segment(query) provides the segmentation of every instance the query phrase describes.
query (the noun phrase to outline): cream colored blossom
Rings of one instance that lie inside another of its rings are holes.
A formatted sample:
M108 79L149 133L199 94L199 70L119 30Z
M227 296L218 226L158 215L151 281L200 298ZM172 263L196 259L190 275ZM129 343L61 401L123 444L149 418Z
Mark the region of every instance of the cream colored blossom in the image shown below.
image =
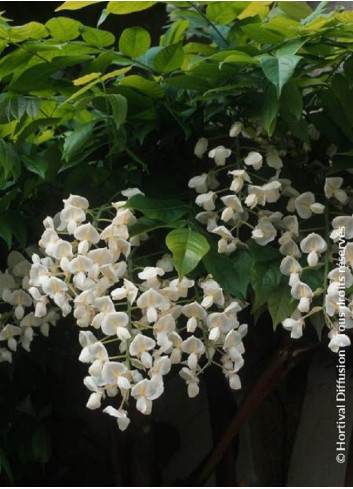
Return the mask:
M199 138L195 146L194 151L194 155L201 159L206 152L208 148L208 141L206 138L202 137L200 138Z
M230 190L236 193L240 192L241 191L243 187L245 182L250 183L251 183L251 180L249 176L245 170L234 170L232 171L227 172L234 177L230 186Z
M264 246L275 239L277 233L276 229L270 221L266 220L260 220L257 225L252 232L252 237L259 245Z
M226 159L230 157L232 153L230 149L228 149L223 146L219 146L209 151L208 155L210 159L211 158L214 159L217 166L224 166L226 162Z
M247 166L251 166L254 170L258 170L262 167L263 163L263 158L261 154L257 152L251 151L244 160L244 162Z
M346 192L341 189L341 187L343 183L343 178L341 177L327 177L325 180L325 184L324 189L326 198L335 198L342 204L343 204L347 201L348 197Z
M308 254L307 260L308 264L312 267L317 265L320 255L327 250L327 244L323 238L319 235L315 233L311 233L303 239L300 244L300 247L303 252Z
M229 132L229 136L233 138L237 137L241 132L243 128L243 126L242 122L236 121L238 122L234 122L231 127Z
M313 293L310 287L306 284L300 281L297 281L291 290L291 294L295 299L299 300L298 309L301 312L308 312L310 308L310 304L313 297Z
M299 195L295 200L295 208L298 214L301 218L306 219L310 218L314 214L322 214L325 208L324 205L315 202L315 195L311 192L306 192Z
M205 321L207 314L205 310L198 302L195 301L191 303L186 305L182 309L182 313L188 318L187 325L187 331L190 333L194 333L198 325L198 320Z
M203 207L204 210L209 211L213 211L215 208L215 202L217 197L215 193L211 191L208 192L203 194L198 195L195 201L198 206Z

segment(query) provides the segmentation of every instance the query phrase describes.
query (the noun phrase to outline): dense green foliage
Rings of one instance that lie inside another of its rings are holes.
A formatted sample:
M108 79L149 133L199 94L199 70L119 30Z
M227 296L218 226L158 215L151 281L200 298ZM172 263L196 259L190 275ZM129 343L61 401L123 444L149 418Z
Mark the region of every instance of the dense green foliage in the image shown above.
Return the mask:
M152 173L157 166L169 165L177 146L182 160L187 153L180 145L189 148L210 120L209 136L222 139L222 127L228 127L235 116L248 124L250 132L255 122L261 121L275 144L279 144L289 131L294 135L292 161L302 167L311 155L300 151L302 143L310 146L309 129L315 127L323 137L315 145L315 158L318 159L317 147L325 149L324 139L336 144L339 153L349 153L353 136L350 79L353 66L350 43L353 26L353 15L349 12L326 14L321 3L313 13L304 2L280 2L275 6L270 2L208 2L205 12L190 2L171 2L176 7L158 45L150 47L150 34L141 27L127 28L119 39L103 29L105 16L133 12L153 6L154 2L110 2L102 14L98 29L87 27L68 17L67 9L84 7L87 2L66 2L57 14L44 25L34 22L14 27L5 17L1 18L1 42L0 78L2 84L0 134L2 139L0 151L1 183L1 237L10 245L13 237L23 245L26 241L26 227L32 225L37 213L36 203L52 202L73 189L100 188L95 194L98 202L106 200L128 183L139 184L144 171ZM340 168L349 164L349 155L342 155L337 163ZM343 62L345 71L336 73ZM174 188L175 195L185 190Z

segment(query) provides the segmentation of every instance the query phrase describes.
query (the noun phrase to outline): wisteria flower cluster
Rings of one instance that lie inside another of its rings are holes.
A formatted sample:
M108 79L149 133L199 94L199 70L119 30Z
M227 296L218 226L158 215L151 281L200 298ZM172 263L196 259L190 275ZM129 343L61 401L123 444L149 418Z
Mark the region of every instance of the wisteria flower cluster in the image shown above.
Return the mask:
M37 300L37 290L29 285L29 275L31 264L29 260L22 254L16 251L12 251L8 256L8 268L4 273L0 273L0 290L1 302L0 325L0 362L12 362L13 353L17 350L18 345L30 352L31 343L37 331L46 336L49 334L49 328L57 323L59 315L56 307L47 307L47 300Z
M178 365L180 377L185 381L189 398L199 394L200 375L211 363L220 367L233 390L241 387L239 372L244 363L244 339L248 325L242 324L237 315L247 305L242 299L231 297L211 275L195 278L177 275L172 256L161 251L143 256L149 235L130 232L138 218L128 199L142 193L139 189L126 189L119 201L96 209L90 208L87 198L71 194L55 218L47 217L37 251L32 256L32 264L17 251L9 255L7 271L0 275L0 290L4 310L0 317L0 361L10 361L18 343L28 351L36 330L48 335L49 325L55 325L59 317L72 315L79 329L80 361L88 365L88 374L83 381L90 393L87 405L89 409L101 408L116 419L120 429L125 430L130 423L128 410L133 404L142 414L150 414L153 402L163 394L165 376ZM353 242L352 189L344 187L343 178L325 177L321 194L308 191L301 194L282 173L286 150L278 150L264 142L261 136L253 136L253 148L247 154L240 151L239 137L252 140L241 122L235 122L228 133L234 144L210 148L207 138L199 138L194 150L195 157L202 159L206 153L214 164L210 170L191 178L188 186L196 192L196 220L205 227L205 232L217 236L218 254L232 255L251 246L251 242L278 250L280 274L288 278L291 314L280 321L293 339L302 337L304 326L319 315L329 328L329 348L335 352L351 343L346 330L353 327Z
M180 376L185 380L189 397L195 397L199 391L199 377L205 368L213 363L220 366L233 389L239 389L241 385L238 373L243 364L244 346L242 340L247 331L247 325L239 323L238 314L245 304L225 294L219 284L210 276L197 281L176 276L171 255L165 254L153 266L137 267L139 246L148 236L130 237L129 226L137 220L133 211L126 207L126 199L100 209L90 209L88 200L80 196L71 195L58 215L44 220L45 229L39 243L42 255L34 253L29 282L30 291L38 306L32 315L35 321L42 316L46 304L50 302L60 309L62 316L73 315L80 330L79 339L82 349L79 360L90 365L84 383L91 393L87 405L91 409L98 409L104 403L104 412L116 417L120 429L124 430L129 425L128 406L134 401L138 410L144 414L150 414L154 400L160 397L164 390L164 377L174 365L180 365ZM131 189L124 194L130 196L139 191ZM117 396L119 401L108 400Z
M329 348L336 352L342 347L350 345L350 337L339 328L339 321L346 329L353 328L353 296L350 288L353 283L353 245L350 241L353 237L352 190L343 187L343 177L328 177L324 179L322 194L319 199L310 191L302 193L295 189L290 179L282 177L284 150L280 151L265 145L261 137L254 139L255 149L241 156L238 145L218 146L209 150L207 138L199 138L194 150L195 157L202 158L206 153L215 165L208 171L189 180L189 187L197 193L195 203L200 210L195 217L208 231L218 237L218 252L230 255L242 248L247 248L252 240L262 247L273 243L283 257L279 270L288 277L291 296L296 306L293 314L282 322L285 329L289 330L292 338L301 338L306 319L320 312L329 328ZM322 284L313 291L305 278L311 270L322 271ZM241 135L249 139L241 122L234 122L228 136L234 140ZM321 226L311 228L307 221L316 216L321 216ZM338 264L339 255L344 258L344 263ZM338 250L337 242L343 239L343 243ZM266 177L272 169L275 174Z

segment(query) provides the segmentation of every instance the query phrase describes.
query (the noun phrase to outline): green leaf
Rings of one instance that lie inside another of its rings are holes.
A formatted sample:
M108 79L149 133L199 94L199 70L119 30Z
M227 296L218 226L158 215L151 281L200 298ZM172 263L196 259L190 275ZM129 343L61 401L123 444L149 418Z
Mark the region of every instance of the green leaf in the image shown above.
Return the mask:
M112 45L115 41L115 36L111 32L104 30L83 26L82 25L81 31L81 35L84 40L90 45L95 46L100 48Z
M120 15L132 13L145 10L151 7L158 2L152 1L112 1L108 2L107 9L108 13Z
M208 252L210 248L208 241L203 235L193 230L183 228L185 229L175 229L168 234L166 238L166 245L173 255L173 260L180 278L181 278L195 269L198 264Z
M151 38L149 32L145 29L141 27L131 27L124 30L121 35L119 41L119 48L122 53L130 57L135 57L140 56L146 53L150 46L151 42Z
M269 1L253 1L236 17L240 20L251 17L259 16L261 18L265 17L268 14L269 10L269 5L273 2Z
M189 21L185 19L179 19L174 21L170 28L162 37L161 35L161 39L160 46L166 46L176 43L183 40L186 31L189 26Z
M277 57L264 55L259 58L263 71L266 77L276 88L278 97L281 95L282 88L288 81L292 76L297 65L301 58L300 56L294 55L285 55Z
M176 221L188 212L188 206L181 201L170 199L157 199L146 197L140 194L131 197L127 202L125 207L135 209L142 212L146 218L161 221L165 223L170 223Z
M258 263L252 266L251 273L251 284L255 293L255 299L252 311L256 311L261 306L267 302L270 295L279 288L283 276L282 275L279 268L280 263L276 261L264 264Z
M279 104L275 87L273 85L269 85L265 93L265 99L263 109L263 124L265 129L270 137L271 137L275 129L278 112Z
M158 72L165 73L169 73L178 69L182 64L184 60L184 52L181 43L176 43L168 46L160 50L156 55L154 59L154 67Z
M319 268L306 269L302 272L301 277L301 281L302 281L308 285L314 291L319 288L323 287L324 279L324 268L323 267Z
M203 78L190 75L179 75L175 76L165 79L165 83L170 86L182 89L199 90L207 90L210 86L209 82Z
M212 2L207 6L206 13L208 19L217 24L222 25L227 25L233 21L242 10L248 6L252 2L242 1L233 2L219 1Z
M341 74L337 74L332 77L331 84L332 89L340 103L351 126L353 126L353 112L352 114L353 106L353 90L349 87L349 82L346 77Z
M47 161L42 158L40 158L36 156L35 160L32 159L26 156L22 156L22 160L26 168L31 172L36 174L42 178L43 179L45 179L47 168L48 170L48 165Z
M314 11L303 20L302 21L303 25L309 24L315 20L319 17L323 18L323 14L325 14L326 7L329 2L326 0L322 1L320 1L316 2L316 7Z
M12 42L19 42L26 41L32 39L37 40L42 38L48 36L48 32L44 25L37 22L30 22L22 26L11 27L8 32L9 37Z
M279 8L289 16L297 20L301 20L311 14L312 14L312 10L305 1L279 1L278 4Z
M270 247L263 247L253 243L250 250L251 256L251 269L250 273L251 277L251 285L255 294L255 299L252 310L253 313L262 306L267 303L269 296L277 290L282 282L283 276L280 270L281 255L278 250Z
M111 106L113 118L117 128L119 129L120 127L126 120L128 109L127 99L123 96L118 94L109 94L105 97Z
M7 213L7 217L12 234L23 249L27 243L27 228L26 221L20 213L9 210Z
M223 62L220 66L224 63L230 63L249 64L256 64L258 63L257 59L252 57L246 53L239 52L236 54L232 54L226 57Z
M3 140L0 140L0 172L2 172L4 176L5 180L11 178L15 180L19 177L20 173L20 162L17 153L11 145Z
M88 74L81 77L77 78L74 80L73 81L74 86L78 86L85 85L89 83L94 80L97 80L99 77L100 79L101 73L99 72L92 72Z
M70 1L62 2L64 3L57 8L56 7L55 11L68 10L78 10L90 5L98 3L102 3L101 2L100 0L97 1Z
M273 16L267 23L263 24L263 28L269 31L275 32L277 34L284 36L286 39L291 40L304 41L298 36L298 32L303 26L297 21L289 18L283 15ZM295 54L293 53L285 53L288 54Z
M6 42L9 38L9 27L6 25L0 25L0 32L1 46L1 50L2 50L7 46L7 42ZM4 47L2 47L3 45L4 42Z
M297 39L292 39L284 43L276 52L276 56L279 57L283 55L287 55L296 54L297 51L304 45L307 40L305 39L299 38Z
M65 17L56 17L51 19L45 24L51 35L54 39L63 42L73 40L80 36L80 31L81 23L73 19Z
M27 97L26 100L26 112L30 118L36 118L40 108L40 100L37 98L31 97Z
M209 252L203 259L203 263L208 273L210 273L226 292L230 293L233 297L245 299L247 294L247 289L250 282L250 268L251 264L249 252L240 250L234 253L234 256L230 257L223 254L219 254L215 246L213 246Z
M311 315L309 318L310 322L314 328L317 334L319 340L321 341L322 337L322 331L324 328L326 324L326 319L322 311L320 311L315 314Z
M67 161L72 160L75 155L88 143L92 141L93 135L94 123L91 123L80 126L69 134L65 139L63 149L63 158Z
M121 85L133 88L146 95L153 98L162 98L164 95L164 90L159 84L154 81L145 79L145 78L139 75L131 75L124 78L120 81L120 85Z
M284 85L281 97L281 104L286 107L286 110L291 114L298 120L300 119L303 109L303 102L301 93L297 85L294 80L290 80Z
M26 112L26 100L25 96L8 93L6 93L1 96L0 105L0 120L3 122L9 122L13 120L19 121Z
M274 44L282 42L284 38L284 36L266 29L259 23L253 23L241 26L241 30L251 39L257 42L264 44Z
M37 91L46 88L50 86L50 76L59 70L56 67L50 63L41 63L27 69L14 81L9 85L12 90L27 92L36 90Z
M11 74L16 70L18 70L22 67L26 66L30 59L32 55L26 51L22 50L23 49L18 49L1 58L0 61L0 79L4 79L7 76Z
M269 310L272 320L274 329L285 319L291 316L297 305L297 301L293 301L292 297L290 293L290 289L287 278L283 276L282 280L278 287L270 293L267 301Z
M169 223L164 223L160 221L149 219L144 217L140 217L142 218L137 219L134 223L129 226L129 232L132 237L140 234L147 233L156 229L165 228L175 228L184 227L187 221L183 220L179 220L175 222Z

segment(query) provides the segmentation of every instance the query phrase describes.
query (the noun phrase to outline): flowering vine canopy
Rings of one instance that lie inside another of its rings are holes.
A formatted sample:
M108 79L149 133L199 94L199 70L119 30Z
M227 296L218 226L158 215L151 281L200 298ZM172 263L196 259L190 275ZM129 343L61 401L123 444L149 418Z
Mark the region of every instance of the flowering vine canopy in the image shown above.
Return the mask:
M0 235L9 250L7 265L0 277L1 308L0 325L0 362L11 362L19 347L29 351L38 334L50 335L50 329L66 316L77 326L80 346L79 360L87 365L88 409L99 409L116 418L120 430L128 428L131 403L144 414L151 413L153 402L163 394L165 378L172 369L177 369L190 397L198 395L200 375L210 364L220 367L232 389L240 389L247 330L268 311L274 328L283 328L296 340L312 327L333 352L351 344L349 331L353 326L353 204L351 187L353 130L352 45L353 13L348 11L326 11L326 2L318 3L315 11L303 2L143 2L64 2L46 24L34 22L14 27L4 15L0 19L0 78L4 89L0 97ZM166 9L166 25L156 42L143 26L125 27L118 38L104 27L111 16L129 14L148 9ZM99 8L98 27L85 26L67 14L82 8Z

